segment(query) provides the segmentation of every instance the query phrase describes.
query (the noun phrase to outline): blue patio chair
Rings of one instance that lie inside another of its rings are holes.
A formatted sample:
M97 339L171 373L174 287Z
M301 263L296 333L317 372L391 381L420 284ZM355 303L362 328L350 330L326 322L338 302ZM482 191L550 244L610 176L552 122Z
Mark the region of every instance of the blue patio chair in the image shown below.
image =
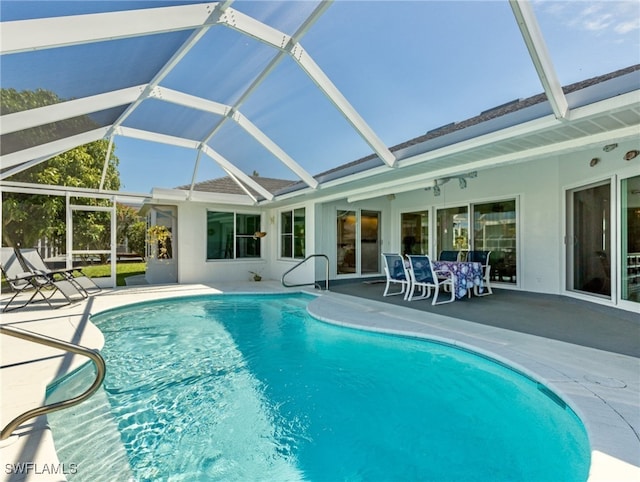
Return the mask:
M454 262L458 261L460 251L456 250L444 250L440 252L438 259L440 261L445 261Z
M407 255L409 262L409 272L411 279L410 291L408 298L409 301L428 298L431 293L431 287L434 291L432 305L447 303L451 302L455 300L455 291L454 287L455 281L455 275L449 271L434 270L430 258L425 255ZM450 297L447 301L437 302L440 287L447 287L450 293ZM422 288L422 295L416 298L413 297L416 288Z
M482 293L480 293L479 286L474 286L474 295L479 296L485 296L491 294L493 294L490 282L490 273L491 269L490 262L490 257L491 251L469 251L467 261L472 262L478 262L482 264L483 268L483 287L484 289Z
M386 277L386 286L383 295L384 297L402 294L405 294L405 299L410 285L410 280L405 267L403 258L400 254L390 253L381 253L384 260L384 269ZM401 291L389 293L389 290L392 283L401 285Z

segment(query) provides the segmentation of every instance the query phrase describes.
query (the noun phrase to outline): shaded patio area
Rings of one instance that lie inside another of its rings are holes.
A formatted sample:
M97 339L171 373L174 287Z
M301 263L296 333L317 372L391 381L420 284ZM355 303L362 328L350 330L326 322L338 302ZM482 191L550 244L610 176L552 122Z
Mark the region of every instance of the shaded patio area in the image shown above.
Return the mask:
M461 299L447 304L432 306L431 299L408 302L401 296L382 296L385 284L377 281L349 280L351 281L332 281L330 291L405 307L542 337L629 356L640 357L640 326L638 314L563 296L493 288L494 295Z

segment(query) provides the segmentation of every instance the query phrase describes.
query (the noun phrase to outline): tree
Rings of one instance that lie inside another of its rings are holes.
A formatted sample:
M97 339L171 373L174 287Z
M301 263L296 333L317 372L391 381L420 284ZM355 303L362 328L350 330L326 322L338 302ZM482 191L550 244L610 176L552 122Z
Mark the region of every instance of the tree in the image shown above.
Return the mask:
M4 192L2 202L2 245L29 247L34 246L39 239L45 237L63 246L66 227L65 198L61 196ZM108 140L99 140L70 150L51 159L11 176L6 180L30 183L76 187L99 188L108 147ZM74 221L74 240L85 249L104 249L100 246L108 230L108 212L89 212ZM43 90L17 92L13 89L0 89L0 113L5 114L59 102L60 100L54 93ZM89 129L94 123L86 116L76 118L32 129L19 135L32 138L30 142L43 143L60 128ZM118 190L120 186L117 158L112 150L108 163L104 186L108 190ZM98 206L105 205L110 201L77 197L72 199L74 204ZM30 144L18 138L12 138L11 143L18 143L22 148ZM3 152L5 148L3 135Z
M145 256L145 251L146 235L147 227L145 221L137 221L129 226L127 230L127 235L129 250L130 251L139 255L144 258Z
M5 192L3 196L3 244L10 246L20 245L24 247L32 246L40 239L44 237L54 240L63 238L66 231L66 202L64 197L51 195L12 193ZM11 177L7 180L39 184L99 188L108 142L104 139L73 149ZM105 222L108 227L108 213L100 212L92 212L85 216L81 216L75 223L74 230L80 245L86 245L85 249L98 249L99 240L104 238ZM118 190L120 185L119 174L117 169L118 159L112 154L109 161L104 188L110 190ZM107 205L109 201L90 198L75 197L71 199L74 204L98 206Z

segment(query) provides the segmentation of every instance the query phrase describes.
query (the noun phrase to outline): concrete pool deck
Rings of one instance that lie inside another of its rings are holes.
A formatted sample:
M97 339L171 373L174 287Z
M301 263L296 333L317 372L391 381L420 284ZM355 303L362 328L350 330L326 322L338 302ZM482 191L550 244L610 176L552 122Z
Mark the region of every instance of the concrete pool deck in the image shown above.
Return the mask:
M310 313L323 321L352 327L433 339L468 348L505 362L540 381L557 393L577 412L587 428L592 449L590 481L640 481L640 358L623 353L596 348L586 343L574 343L444 315L432 310L427 312L415 309L420 301L400 305L333 292L323 293L309 304ZM107 309L139 302L170 297L220 293L283 292L289 291L273 280L259 283L229 283L206 285L137 286L104 291L82 302L52 310L42 303L2 315L1 323L99 349L105 343L102 334L88 319L91 315ZM18 414L43 403L47 384L83 364L87 358L75 355L61 355L59 351L7 336L1 336L0 368L1 404L0 421L3 427ZM24 423L10 440L0 443L3 481L36 481L65 480L65 474L75 470L74 461L59 461L55 451L55 435L48 427L44 416ZM608 322L602 311L594 310L593 316ZM540 322L554 324L556 320L541 317ZM471 298L479 305L488 298ZM636 336L636 330L630 330L627 336ZM527 306L519 305L517 310L527 310ZM379 284L380 298L384 286Z

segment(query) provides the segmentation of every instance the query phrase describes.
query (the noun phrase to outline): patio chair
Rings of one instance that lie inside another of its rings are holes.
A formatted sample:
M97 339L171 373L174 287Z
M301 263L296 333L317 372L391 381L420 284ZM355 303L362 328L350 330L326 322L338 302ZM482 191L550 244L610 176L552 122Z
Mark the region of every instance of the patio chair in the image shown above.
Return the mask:
M28 249L18 249L17 252L26 271L30 271L34 273L49 277L53 280L56 280L56 275L60 279L67 280L76 287L83 296L89 296L90 292L96 292L101 290L91 279L84 274L80 268L63 269L51 270L46 264L37 249L30 248Z
M491 294L493 295L490 281L490 277L491 265L489 264L491 251L469 251L467 261L472 262L480 262L483 266L483 284L484 292L480 293L479 286L474 286L474 296L485 296Z
M386 286L383 295L384 297L402 294L406 296L408 292L410 284L410 280L404 264L404 260L400 254L390 253L381 253L384 260L384 269L386 277ZM392 283L401 285L401 291L389 293L389 290Z
M440 261L447 261L454 262L458 261L460 251L456 250L444 250L440 252L438 259Z
M44 299L51 308L54 308L50 301L51 297L59 291L67 301L65 305L85 298L68 280L53 281L46 276L31 272L26 272L15 250L9 247L2 247L0 250L0 269L4 276L6 281L14 292L14 294L5 305L2 311L5 312L25 307L33 301L38 295ZM33 293L29 299L21 305L9 309L9 307L18 295L27 290L33 290ZM47 296L43 290L49 290L52 292Z
M411 279L410 291L408 298L409 301L428 298L431 293L431 287L434 291L432 305L447 303L451 302L455 300L455 291L454 287L455 281L455 275L449 271L434 270L431 261L427 255L408 255L409 265L409 272ZM437 302L440 287L449 287L450 297L447 301ZM416 287L422 288L422 295L417 298L413 297Z

